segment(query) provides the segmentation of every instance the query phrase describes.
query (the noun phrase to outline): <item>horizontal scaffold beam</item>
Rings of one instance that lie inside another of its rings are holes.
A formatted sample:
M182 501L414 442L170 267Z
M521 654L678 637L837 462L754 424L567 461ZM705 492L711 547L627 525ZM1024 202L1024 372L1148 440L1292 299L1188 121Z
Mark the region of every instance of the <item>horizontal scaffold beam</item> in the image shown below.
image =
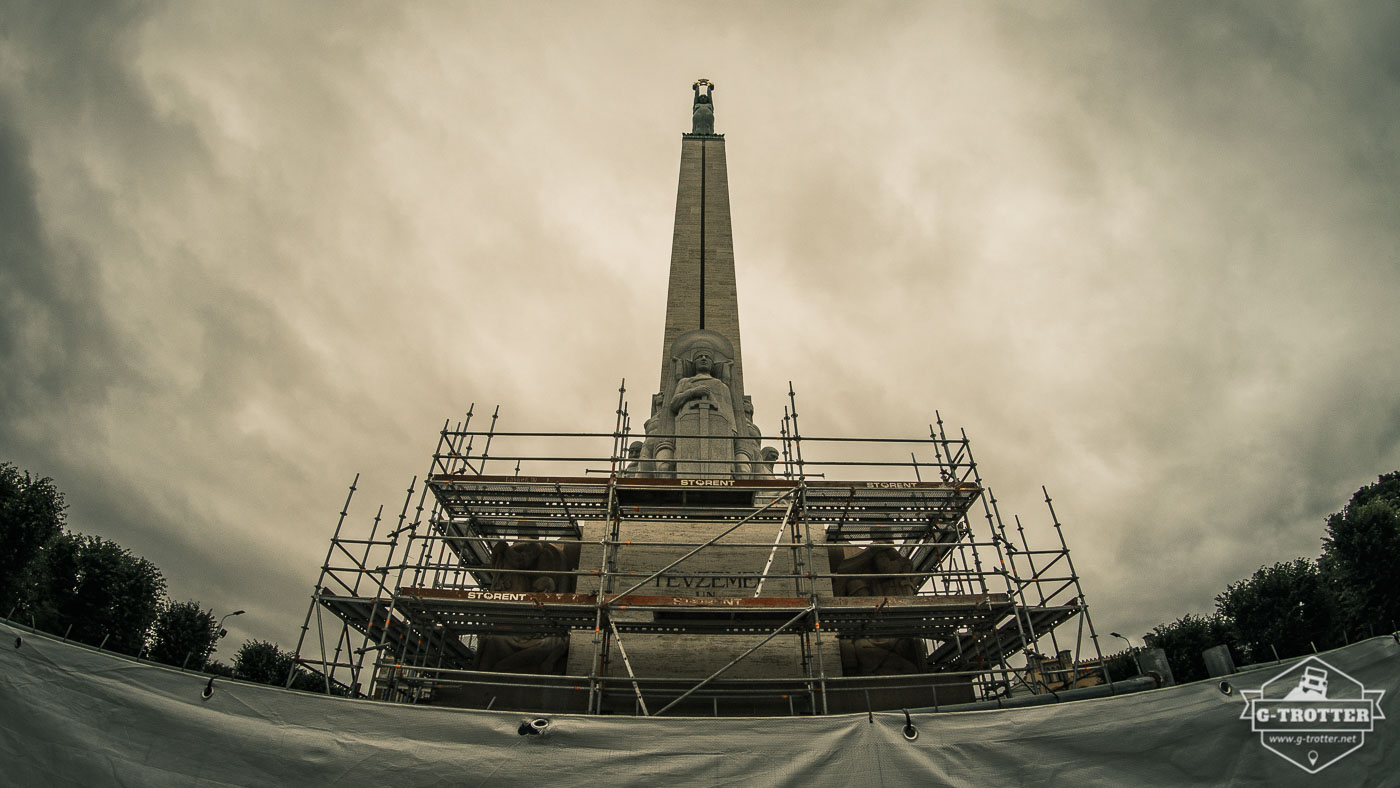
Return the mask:
M616 492L616 504L627 520L696 520L720 522L750 518L757 521L780 520L785 516L781 508L754 517L753 510L799 485L793 480L493 476L462 474L437 474L428 479L445 521L484 539L532 536L578 538L578 521L604 519L609 516L609 492ZM827 543L877 539L922 540L947 531L964 516L983 491L977 485L963 482L925 481L845 481L803 480L802 519L825 527Z
M815 601L821 615L792 628L793 632L820 630L832 635L853 638L913 636L941 639L972 633L991 634L1014 620L1016 607L1005 593L891 598L818 596ZM598 598L585 594L517 593L448 589L406 588L397 597L396 612L417 622L429 622L455 634L547 635L594 629ZM805 597L675 597L631 594L623 600L608 594L607 601L620 600L607 608L621 631L643 633L681 632L719 634L736 634L771 630L773 625L811 607L812 600ZM331 607L339 613L369 608L346 601Z

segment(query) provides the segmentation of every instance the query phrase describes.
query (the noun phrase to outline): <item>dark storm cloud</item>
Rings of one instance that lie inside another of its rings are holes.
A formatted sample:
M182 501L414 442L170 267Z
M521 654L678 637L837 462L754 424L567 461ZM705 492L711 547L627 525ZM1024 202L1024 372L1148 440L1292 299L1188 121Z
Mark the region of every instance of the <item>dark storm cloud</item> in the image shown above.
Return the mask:
M154 261L129 216L152 183L178 183L208 170L209 155L194 128L177 118L162 117L131 68L147 6L86 7L40 4L7 16L5 60L17 65L6 88L4 122L0 129L0 181L5 209L0 294L6 319L0 325L4 396L0 402L0 446L7 458L57 478L72 507L72 527L117 539L160 564L171 577L171 594L227 607L261 576L296 570L234 548L244 537L209 501L210 492L269 473L294 485L303 479L296 466L266 443L241 436L227 428L251 390L286 385L293 395L309 366L278 316L255 296L201 272L189 250L177 250L166 280L120 268ZM45 182L36 177L34 145L53 134L70 143L43 161ZM73 211L57 221L40 208L41 195ZM13 119L28 120L27 135Z
M1102 27L1087 30L1072 19L1035 19L1034 30L1016 31L1051 83L1078 99L1049 125L1093 137L1095 153L1111 172L1129 173L1147 188L1160 226L1140 235L1135 253L1120 264L1162 266L1173 320L1169 343L1113 364L1113 375L1140 378L1126 390L1148 407L1111 425L1094 442L1141 441L1129 449L1155 504L1127 532L1113 566L1122 578L1146 568L1183 595L1204 607L1221 579L1294 554L1317 555L1321 515L1336 509L1346 493L1395 461L1396 371L1400 357L1389 338L1400 325L1384 303L1396 294L1399 249L1392 221L1400 163L1393 39L1400 15L1377 7L1303 8L1233 4L1201 7L1186 15L1164 7L1120 6ZM1043 45L1046 22L1060 37L1058 47ZM1157 570L1158 556L1174 553L1177 565Z
M291 641L348 482L364 472L350 521L366 527L377 503L397 508L409 477L423 470L441 420L502 403L503 424L528 429L609 429L621 376L636 413L655 382L678 153L693 78L716 79L719 126L727 138L747 377L765 433L773 435L792 379L810 433L918 436L939 409L952 428L965 425L1003 507L1049 538L1039 484L1050 486L1100 624L1124 632L1209 606L1211 595L1261 563L1316 554L1323 516L1374 475L1400 466L1397 231L1397 11L1384 6L1186 5L708 5L703 19L683 4L365 6L73 5L42 3L7 8L0 47L1 306L0 457L58 478L73 504L73 526L119 540L163 566L175 595L250 610L234 633Z
M1393 218L1397 169L1395 56L1385 44L1396 14L1349 8L1308 9L1236 5L1183 9L1178 6L1021 7L967 28L981 53L958 48L956 64L940 59L940 31L924 16L901 34L927 44L916 53L897 38L863 52L878 96L881 75L909 73L897 111L926 121L923 138L872 121L890 115L856 93L814 93L815 103L846 118L803 147L820 166L765 173L782 194L757 201L783 231L765 238L792 304L783 358L824 398L804 410L813 421L866 432L941 404L945 415L969 424L990 482L1021 512L1034 513L1036 483L1049 482L1076 548L1090 556L1089 598L1108 588L1124 602L1109 609L1136 627L1210 605L1210 596L1257 565L1318 552L1321 520L1357 486L1395 463L1396 317L1387 305L1400 286ZM845 384L810 371L834 364L852 374Z
M26 143L4 119L12 116L0 105L0 203L6 207L0 214L0 256L6 263L0 270L0 306L7 318L0 325L0 357L7 372L0 383L0 416L8 426L7 433L38 411L78 409L100 401L105 381L117 374L129 374L108 329L96 286L94 265L75 248L55 249L47 238L34 201L34 178L29 166Z

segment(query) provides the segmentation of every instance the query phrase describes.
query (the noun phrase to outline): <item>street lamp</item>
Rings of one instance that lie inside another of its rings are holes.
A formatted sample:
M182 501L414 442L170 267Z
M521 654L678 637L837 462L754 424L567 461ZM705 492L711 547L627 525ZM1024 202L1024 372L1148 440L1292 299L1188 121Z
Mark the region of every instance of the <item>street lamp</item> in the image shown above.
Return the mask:
M214 639L216 641L227 635L227 631L223 626L224 621L228 618L244 614L246 610L236 610L221 617L215 629L216 633ZM206 654L199 669L203 671L207 664L209 654ZM210 654L215 649L211 647Z
M225 636L226 636L227 632L223 627L223 623L227 618L241 615L245 613L245 610L239 610L225 615L220 619L216 628L217 634L215 639L220 639Z
M1138 656L1137 650L1128 638L1116 632L1109 632L1110 636L1124 640L1128 647L1128 652L1133 656L1135 665L1138 671L1138 675L1143 675L1143 671Z

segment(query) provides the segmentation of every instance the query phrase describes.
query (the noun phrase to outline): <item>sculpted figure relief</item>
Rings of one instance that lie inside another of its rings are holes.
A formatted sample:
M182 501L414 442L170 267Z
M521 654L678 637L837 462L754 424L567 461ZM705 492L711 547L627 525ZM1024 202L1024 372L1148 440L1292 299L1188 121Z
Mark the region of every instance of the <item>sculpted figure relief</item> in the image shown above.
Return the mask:
M568 637L527 637L487 635L479 637L476 670L497 672L540 674L563 674L568 648Z
M674 463L675 439L671 437L659 437L662 432L663 418L663 409L665 405L665 394L659 393L652 396L651 415L644 425L644 432L648 436L643 446L643 456L646 460L643 464L646 476L657 477L668 477L674 475L675 467Z
M492 563L493 575L489 590L516 593L553 593L570 591L574 588L570 551L552 543L526 538L511 544L502 539L492 546ZM500 672L548 674L563 672L568 645L567 637L528 637L487 635L479 638L476 665L477 670ZM551 574L537 574L533 572L546 572Z
M670 353L674 366L675 382L668 390L667 415L674 426L676 475L687 478L712 478L731 477L735 470L735 439L739 425L735 413L736 403L730 384L734 352L729 340L715 331L698 329L683 333L674 341Z
M830 555L833 574L833 593L838 596L900 597L914 596L917 591L916 578L897 576L913 573L912 561L900 554L888 539L882 539L852 555L853 548L833 548ZM859 638L841 641L843 668L851 675L887 675L919 672L924 656L921 642L913 638Z
M714 409L715 413L725 421L730 429L734 428L735 421L730 390L724 382L715 376L714 354L712 350L703 346L696 349L692 358L695 374L678 381L669 406L674 414L678 414L688 407L693 408L702 404L707 404Z
M643 469L644 461L642 457L644 446L643 441L635 441L628 447L627 461L622 473L623 476L639 476L643 475Z
M846 578L833 578L833 592L839 596L869 596L888 597L913 596L916 592L914 578L897 576L913 572L912 562L897 551L888 540L879 540L855 555L843 560L833 568L834 574L865 575Z
M760 478L771 479L775 478L774 471L775 466L780 457L780 453L776 448L770 447L764 447L760 452L761 462L759 463L761 475Z
M494 572L490 590L505 592L530 592L549 593L560 592L565 581L561 575L534 574L539 571L558 573L567 569L563 551L554 544L527 538L512 544L500 539L492 546L492 570L502 570Z
M924 661L921 643L913 638L862 638L842 642L843 670L847 670L849 675L888 675L920 673L919 664ZM846 666L849 658L854 662L854 670Z
M753 421L754 410L751 397L745 395L743 405L744 417L738 431L739 435L735 441L735 456L736 472L740 478L763 478L758 473L762 470L759 466L761 433Z

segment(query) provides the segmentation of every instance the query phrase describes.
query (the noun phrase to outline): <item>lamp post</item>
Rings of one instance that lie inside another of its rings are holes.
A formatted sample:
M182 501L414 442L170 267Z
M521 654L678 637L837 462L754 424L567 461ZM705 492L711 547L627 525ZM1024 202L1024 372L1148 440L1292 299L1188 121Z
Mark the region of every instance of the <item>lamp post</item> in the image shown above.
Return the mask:
M1128 638L1116 632L1109 632L1110 636L1124 640L1128 647L1128 652L1133 656L1135 665L1137 667L1138 675L1143 675L1143 673L1139 659L1137 650Z
M239 610L226 614L220 618L215 630L215 635L213 640L216 641L226 636L227 631L223 626L224 622L227 618L241 615L245 613L245 610ZM202 671L207 664L208 658L207 654L201 663L200 670ZM210 654L215 649L210 648Z
M219 639L225 636L227 632L223 627L223 623L227 618L241 615L245 613L245 610L236 610L221 617L216 628L216 639Z

